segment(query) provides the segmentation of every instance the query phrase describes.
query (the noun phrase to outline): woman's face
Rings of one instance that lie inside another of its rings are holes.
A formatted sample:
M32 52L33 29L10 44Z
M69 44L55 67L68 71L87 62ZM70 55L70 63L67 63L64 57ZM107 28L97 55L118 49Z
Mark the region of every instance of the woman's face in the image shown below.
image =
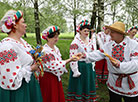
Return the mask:
M57 31L56 34L53 38L47 38L48 42L54 45L56 44L59 39L59 35Z
M83 28L85 29L80 30L80 35L84 38L88 37L89 33L90 30L87 28Z
M23 18L22 17L16 25L16 33L17 31L20 35L21 33L21 36L25 34L26 32L27 25L25 23Z
M132 38L134 37L137 32L137 29L132 29L129 33Z

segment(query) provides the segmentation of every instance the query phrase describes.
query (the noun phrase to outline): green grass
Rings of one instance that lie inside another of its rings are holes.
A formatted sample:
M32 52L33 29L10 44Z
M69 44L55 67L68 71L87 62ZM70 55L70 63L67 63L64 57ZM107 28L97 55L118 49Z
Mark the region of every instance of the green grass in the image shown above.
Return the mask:
M69 51L70 43L71 43L73 38L73 34L67 33L65 34L60 34L60 37L58 38L62 39L61 41L60 39L56 45L57 45L57 46L60 50L62 57L64 60L69 58ZM99 82L99 88L97 90L97 95L98 95L100 96L98 100L98 102L108 102L109 98L108 95L108 91L106 85L100 84ZM68 85L69 79L69 73L65 74L62 76L62 83L65 95L66 98ZM24 38L28 43L35 46L37 45L36 42L35 34L31 33L27 33L27 38ZM7 34L0 33L0 40L7 36ZM42 40L42 41L43 46L46 42L47 41ZM68 66L66 66L69 72L69 64L66 65ZM64 39L62 38L66 38L66 40L62 40Z

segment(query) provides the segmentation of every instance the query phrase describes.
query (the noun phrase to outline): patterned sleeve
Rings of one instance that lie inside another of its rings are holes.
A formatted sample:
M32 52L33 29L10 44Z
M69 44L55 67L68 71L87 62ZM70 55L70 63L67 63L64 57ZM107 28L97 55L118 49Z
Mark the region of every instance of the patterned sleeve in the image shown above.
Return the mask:
M102 39L102 33L98 33L97 36L98 45L99 45L102 50L104 43Z
M132 73L138 71L138 45L132 50L131 50L130 57L130 61L125 62L121 62L120 65L120 69L122 72L123 73ZM135 46L135 44L132 45ZM130 49L132 48L128 48Z
M79 46L75 43L72 43L70 46L70 57L71 57L78 53ZM78 61L74 61L76 62L70 62L70 66L72 71L75 73L75 72L78 73L79 72L78 69Z
M44 71L46 68L46 71L50 72L57 76L60 82L61 78L59 77L64 74L65 71L67 73L66 67L65 64L66 66L66 61L65 61L60 58L61 59L57 58L55 57L57 56L55 56L51 53L44 51L45 53L45 55L42 59L42 60L44 67Z
M2 88L10 90L14 90L18 89L21 85L22 83L22 79L25 78L25 80L29 82L31 74L30 67L31 66L22 67L20 60L20 56L18 51L17 53L17 50L14 48L15 47L9 44L6 45L3 45L0 49L0 84ZM6 47L7 46L9 47ZM26 77L27 76L29 77Z

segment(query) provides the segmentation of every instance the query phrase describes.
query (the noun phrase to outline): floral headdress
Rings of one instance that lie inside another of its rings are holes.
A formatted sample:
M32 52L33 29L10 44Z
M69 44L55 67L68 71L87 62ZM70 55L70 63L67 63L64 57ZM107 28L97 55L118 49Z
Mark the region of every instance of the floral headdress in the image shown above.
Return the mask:
M0 28L2 31L2 32L7 33L9 33L12 29L13 25L15 25L16 21L22 17L23 15L23 13L19 10L18 10L15 15L11 16L8 16L4 21L1 27Z
M129 29L127 32L129 33L131 30L136 29L137 29L138 32L138 26L133 26L130 28Z
M52 33L57 31L60 30L58 26L51 26L47 28L42 32L42 39L46 40L49 34L50 35Z
M79 32L81 27L88 25L89 26L90 25L88 21L89 20L82 20L77 27L77 32Z

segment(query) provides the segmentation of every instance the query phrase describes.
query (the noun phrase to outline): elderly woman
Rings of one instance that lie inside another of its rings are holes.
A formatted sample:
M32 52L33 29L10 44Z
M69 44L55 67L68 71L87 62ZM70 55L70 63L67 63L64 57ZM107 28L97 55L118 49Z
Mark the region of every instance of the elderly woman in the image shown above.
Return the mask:
M85 61L87 60L83 59L80 59L79 61L75 62L71 62L70 65L71 69L70 74L69 85L68 90L67 101L76 102L96 102L97 100L96 94L95 77L95 72L93 68L91 67L93 66L91 62L86 63ZM70 57L75 56L73 55L79 52L92 52L94 50L94 46L92 41L89 37L90 26L88 20L83 20L79 23L78 27L77 31L78 31L77 35L75 37L70 46Z
M41 33L43 34L42 37L44 40L47 40L47 42L43 47L43 51L41 51L45 53L45 55L42 59L44 68L44 76L42 77L40 77L40 86L43 98L43 102L65 102L65 99L63 90L62 86L61 77L64 73L67 73L66 64L72 61L76 61L80 59L81 58L77 58L82 54L76 54L75 56L70 58L66 60L62 60L60 51L56 45L55 45L59 39L58 37L60 33L59 28L60 27L55 26L51 26L47 28Z
M34 61L32 57L29 53L29 52L32 48L31 47L26 41L21 38L26 32L26 25L23 18L23 13L20 11L9 10L0 21L0 26L3 32L8 34L8 37L4 38L1 42L0 47L0 102L42 102L41 92L40 89L39 85L37 81L32 73L32 72L37 70L38 68L38 66Z
M138 26L134 26L132 27L127 31L129 35L129 38L136 40L138 43L138 39L134 36L136 35L138 30Z

